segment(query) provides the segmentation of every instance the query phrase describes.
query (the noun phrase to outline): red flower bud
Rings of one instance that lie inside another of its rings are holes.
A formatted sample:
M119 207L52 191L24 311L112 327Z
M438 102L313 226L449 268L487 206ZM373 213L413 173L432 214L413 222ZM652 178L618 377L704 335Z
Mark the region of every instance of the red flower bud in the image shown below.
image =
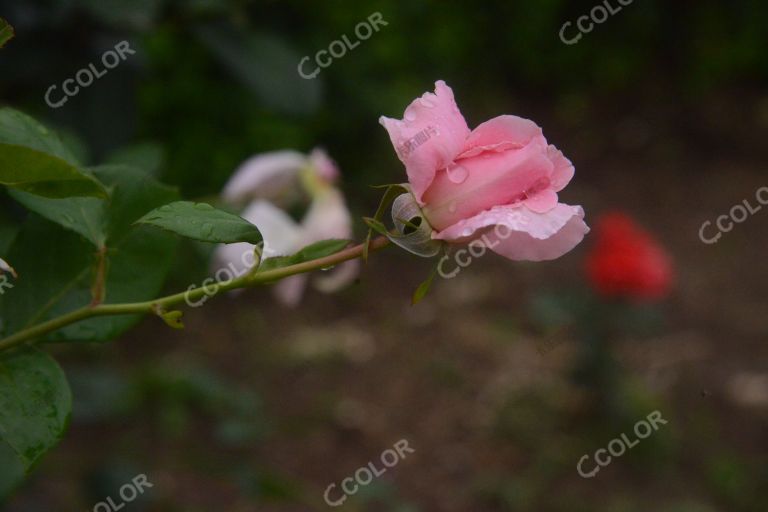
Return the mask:
M656 300L664 298L670 291L674 279L671 259L667 253L652 236L624 213L614 212L599 217L596 230L596 242L586 260L586 271L591 284L601 295L639 300Z

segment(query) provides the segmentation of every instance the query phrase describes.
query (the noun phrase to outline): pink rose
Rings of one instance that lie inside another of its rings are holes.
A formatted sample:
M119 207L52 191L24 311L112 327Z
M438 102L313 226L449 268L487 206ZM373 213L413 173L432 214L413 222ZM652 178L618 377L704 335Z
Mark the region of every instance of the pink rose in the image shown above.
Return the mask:
M559 203L557 193L564 188L574 175L574 167L562 153L547 142L540 127L530 120L510 115L503 115L487 121L470 131L455 102L452 90L442 81L437 81L434 93L426 93L406 107L402 121L381 116L380 122L387 130L400 159L405 164L412 194L420 207L425 219L433 229L432 238L453 243L482 243L495 252L510 259L538 261L555 259L573 249L590 230L583 221L584 213L581 207Z

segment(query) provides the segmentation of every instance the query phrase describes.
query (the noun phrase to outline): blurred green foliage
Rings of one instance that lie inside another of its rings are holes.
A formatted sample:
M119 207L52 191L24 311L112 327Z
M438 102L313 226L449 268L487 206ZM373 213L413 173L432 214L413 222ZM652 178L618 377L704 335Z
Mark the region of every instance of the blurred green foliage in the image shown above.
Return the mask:
M768 62L761 54L765 48L764 20L768 17L768 4L757 0L743 0L726 4L715 0L653 1L633 2L571 46L561 43L558 34L562 24L588 12L597 2L564 0L472 2L463 0L448 3L435 0L349 2L197 0L36 0L0 1L0 10L16 29L18 35L0 54L1 99L79 135L90 152L91 163L132 142L158 143L166 156L162 179L180 186L187 197L215 194L236 165L252 153L288 147L306 150L317 144L325 145L341 164L347 184L368 206L375 196L364 185L398 181L401 171L385 133L376 122L379 115L399 116L408 102L441 78L453 86L470 124L498 112L499 106L522 109L518 97L567 106L629 98L663 94L693 100L718 88L764 84L768 74ZM44 103L44 92L91 63L98 63L102 53L125 39L137 53L56 110ZM387 25L310 80L301 79L296 68L302 56L312 56L346 34L354 42L354 27L378 11Z

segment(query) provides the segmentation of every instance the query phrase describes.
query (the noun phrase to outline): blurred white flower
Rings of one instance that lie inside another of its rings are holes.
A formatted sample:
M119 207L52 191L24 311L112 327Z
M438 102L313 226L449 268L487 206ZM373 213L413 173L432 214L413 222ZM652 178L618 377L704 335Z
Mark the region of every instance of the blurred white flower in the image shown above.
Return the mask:
M339 178L340 173L336 164L327 154L322 148L315 148L309 155L309 163L316 171L319 177L330 183L334 182Z
M222 196L225 201L231 204L241 204L256 198L263 198L273 200L285 192L294 190L297 182L299 172L310 163L303 153L291 150L284 150L255 155L244 162L237 168L223 189Z
M332 185L339 176L338 167L322 149L314 149L308 156L291 150L272 152L254 156L244 162L236 171L223 190L223 199L230 204L248 203L241 216L258 227L264 238L262 259L291 254L312 243L328 239L352 239L352 220L342 193ZM214 270L229 267L240 275L246 271L249 258L244 258L242 254L253 251L252 244L240 243L219 246L214 255ZM315 277L312 282L319 291L329 293L344 287L356 278L360 264L355 260L340 265L330 273ZM309 276L302 274L281 280L275 287L275 295L284 305L295 306L300 302ZM288 208L302 196L309 198L308 210L299 223L274 203L281 202Z
M15 271L6 261L1 258L0 259L0 272L10 273L13 277L17 277L17 275Z

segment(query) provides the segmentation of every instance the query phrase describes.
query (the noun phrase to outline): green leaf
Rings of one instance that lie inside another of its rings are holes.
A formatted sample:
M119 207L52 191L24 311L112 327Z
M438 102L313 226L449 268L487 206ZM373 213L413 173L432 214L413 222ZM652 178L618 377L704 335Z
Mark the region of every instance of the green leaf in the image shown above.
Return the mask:
M142 143L123 148L111 154L107 159L107 163L126 165L154 176L158 176L162 167L164 156L163 150L160 145L151 143Z
M94 178L84 173L74 166L58 158L25 147L8 144L0 142L0 184L26 191L38 195L55 198L77 196L85 196L106 197L106 191Z
M4 501L24 479L26 472L25 466L10 446L0 440L0 504Z
M91 175L79 168L74 157L56 135L30 117L11 108L1 108L0 113L0 183L15 188L46 197L58 198L76 196L87 196L106 197L107 193L103 186Z
M385 192L380 201L373 218L365 218L373 220L373 224L366 222L369 226L369 230L367 234L363 251L363 260L367 261L371 239L374 231L380 232L378 226L383 227L384 235L389 236L385 226L380 222L384 215L387 208L398 195L408 191L407 187L401 184L390 184L374 186L371 188L386 188Z
M239 216L217 209L205 203L195 203L187 201L178 201L160 207L148 213L136 222L156 226L191 239L205 242L224 243L232 243L247 242L255 245L262 242L262 236L257 227Z
M8 214L2 209L0 209L0 258L5 257L19 230L18 224L12 220Z
M106 210L105 229L109 238L113 242L117 239L124 236L134 228L134 222L151 209L179 198L177 189L161 183L153 177L134 168L123 165L103 165L89 169L112 190L108 206Z
M349 246L350 240L328 239L311 244L303 248L294 255L274 257L266 259L262 262L259 268L259 272L275 269L321 258L334 254Z
M74 166L79 164L70 150L64 143L59 136L26 114L11 108L0 108L0 141L7 144L23 146L56 157Z
M97 247L103 247L106 235L102 224L105 213L106 202L100 199L88 197L82 198L68 198L56 199L46 198L18 190L9 190L10 195L29 210L37 213L49 220L55 222L68 229L80 234Z
M132 231L115 245L109 246L107 256L106 303L122 303L146 301L158 297L173 263L178 240L164 232L141 228ZM119 315L93 318L70 325L47 336L50 341L108 341L118 336L132 327L141 319L141 315ZM55 309L51 309L51 316L56 316L89 303L91 299L90 289L93 273L91 268L87 279L70 292Z
M433 282L434 278L437 273L437 266L435 266L426 280L424 281L417 287L412 296L412 305L418 304L426 295L430 289Z
M14 37L14 30L12 26L4 19L0 17L0 48L2 48L8 41Z
M113 240L128 231L131 226L131 221L145 212L141 203L134 200L135 196L143 196L154 204L174 195L171 188L160 185L153 179L140 170L126 165L106 165L88 169L112 190L112 196L107 202L94 198L68 198L56 199L44 198L20 191L10 191L10 195L28 209L83 236L97 248L104 247L108 233ZM135 173L133 178L127 176Z
M386 226L381 222L373 218L367 217L363 217L363 221L369 228L370 232L375 232L383 236L391 236ZM369 239L371 236L369 234Z
M131 171L123 166L102 166L92 170L112 189L112 195L98 212L89 211L87 215L99 229L104 242L106 262L105 303L145 301L156 297L170 269L178 240L165 232L144 227L132 227L134 221L147 211L177 198L175 190L161 184L145 173ZM9 255L10 261L18 260L17 271L23 272L12 289L6 291L0 310L10 333L89 304L92 299L91 290L97 276L99 249L79 230L57 218L55 224L36 215L30 215L12 246ZM136 323L140 316L131 315L92 318L69 326L46 337L48 341L105 341L118 335ZM65 202L70 206L79 204L88 209L87 198L71 198Z
M23 225L10 250L8 257L15 265L21 277L14 282L14 287L4 292L1 317L5 320L6 335L49 318L50 310L80 284L89 278L94 259L91 253L95 253L90 245L80 237L34 215L30 215ZM76 303L72 309L88 303L87 299Z
M303 248L294 255L292 257L296 259L295 263L299 263L305 261L310 261L332 255L344 249L350 244L350 240L338 239L328 239L326 240L318 241Z
M71 393L64 374L52 357L37 349L30 348L3 353L0 357L0 499L4 498L30 470L45 452L51 449L60 441L68 422L72 405Z
M179 310L174 310L165 312L160 315L167 325L175 329L183 329L184 327L183 321L181 319L183 315L183 312Z

